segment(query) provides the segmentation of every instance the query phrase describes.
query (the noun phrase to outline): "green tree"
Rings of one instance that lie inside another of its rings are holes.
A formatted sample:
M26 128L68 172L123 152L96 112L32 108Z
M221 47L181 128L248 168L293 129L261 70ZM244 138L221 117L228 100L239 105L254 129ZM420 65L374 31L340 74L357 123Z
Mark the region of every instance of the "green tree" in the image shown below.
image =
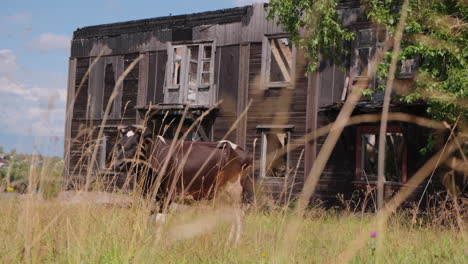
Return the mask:
M411 102L418 100L425 100L428 104L428 111L436 120L443 120L453 123L459 116L462 123L465 123L468 117L468 71L467 67L468 47L468 33L467 26L468 7L463 0L409 0L408 20L404 32L399 60L418 59L418 73L410 90L402 94L397 95L395 99ZM314 70L317 64L319 48L325 57L332 57L347 51L343 47L343 41L348 41L353 38L353 34L341 26L340 18L336 11L337 0L271 0L268 9L270 18L277 17L279 23L292 34L292 41L300 47L307 48L310 54L311 64L310 70ZM392 36L400 16L401 0L367 0L361 2L364 6L369 19L377 25L385 26ZM388 74L391 52L389 52L377 68L378 79L384 80ZM300 35L301 29L306 32Z

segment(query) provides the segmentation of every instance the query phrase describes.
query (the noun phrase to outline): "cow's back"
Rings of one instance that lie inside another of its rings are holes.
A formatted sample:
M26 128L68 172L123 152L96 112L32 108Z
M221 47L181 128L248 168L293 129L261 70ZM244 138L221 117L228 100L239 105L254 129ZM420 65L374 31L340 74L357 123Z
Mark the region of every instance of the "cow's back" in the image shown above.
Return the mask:
M161 192L167 195L175 187L174 195L191 195L195 200L206 199L211 199L221 187L227 184L229 180L233 181L235 177L239 177L242 167L242 159L234 149L228 144L213 142L184 142L181 144L176 144L173 151L170 151L171 140L155 141L152 158L152 165L159 171L162 165L167 161L167 168L161 184Z

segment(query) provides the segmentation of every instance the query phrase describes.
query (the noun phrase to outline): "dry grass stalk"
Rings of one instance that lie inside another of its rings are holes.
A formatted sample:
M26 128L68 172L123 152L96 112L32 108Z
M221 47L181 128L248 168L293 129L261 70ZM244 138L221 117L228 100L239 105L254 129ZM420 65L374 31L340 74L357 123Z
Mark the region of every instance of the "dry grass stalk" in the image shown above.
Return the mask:
M397 68L397 63L401 48L401 43L408 13L409 0L405 0L402 5L400 18L396 30L393 42L393 49L391 62L385 88L384 101L382 109L382 118L380 124L378 158L378 173L377 196L377 204L378 210L382 210L384 202L384 193L385 171L385 160L386 142L388 114L394 80ZM383 218L378 218L378 225L377 232L380 234L377 238L377 247L376 252L377 258L377 262L381 262L382 252L383 248L384 228L386 224Z

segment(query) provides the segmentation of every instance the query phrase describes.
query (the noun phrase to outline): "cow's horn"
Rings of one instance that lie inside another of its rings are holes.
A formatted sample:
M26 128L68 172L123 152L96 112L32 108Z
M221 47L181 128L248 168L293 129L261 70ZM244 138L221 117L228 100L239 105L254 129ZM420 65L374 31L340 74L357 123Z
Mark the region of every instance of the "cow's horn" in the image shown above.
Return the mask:
M132 125L133 128L134 126L134 128L143 130L145 127L142 125Z
M119 131L128 127L129 126L122 125L118 125L117 128Z

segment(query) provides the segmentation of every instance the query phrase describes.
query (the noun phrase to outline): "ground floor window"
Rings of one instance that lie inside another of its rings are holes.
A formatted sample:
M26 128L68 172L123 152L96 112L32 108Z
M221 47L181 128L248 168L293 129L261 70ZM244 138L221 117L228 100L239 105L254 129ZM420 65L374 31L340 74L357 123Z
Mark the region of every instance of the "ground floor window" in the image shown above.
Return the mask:
M358 127L356 137L356 180L361 182L374 183L377 181L378 161L378 156L379 126L365 126L363 127ZM407 179L407 147L402 129L400 127L390 126L387 130L386 135L385 158L385 182L402 183L406 183Z
M114 149L115 144L118 136L118 130L116 126L109 126L104 129L103 137L101 138L100 142L100 146L98 160L99 167L104 170L110 168L110 164L112 160L112 156Z
M261 146L260 175L263 177L270 177L283 178L287 177L290 171L290 161L289 152L290 132L293 127L291 126L257 126L257 128L261 134Z

